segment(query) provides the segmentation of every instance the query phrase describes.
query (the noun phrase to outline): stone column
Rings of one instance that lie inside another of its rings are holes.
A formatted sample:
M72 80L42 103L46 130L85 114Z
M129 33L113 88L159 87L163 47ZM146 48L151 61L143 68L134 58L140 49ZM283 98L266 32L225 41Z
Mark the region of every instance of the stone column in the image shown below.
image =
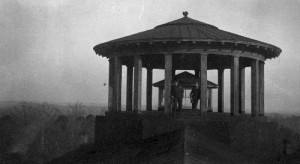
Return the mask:
M114 78L115 82L115 91L114 89L115 94L114 98L115 98L116 111L121 111L121 95L122 73L122 65L120 57L115 57L115 80Z
M161 107L162 106L163 94L163 88L161 87L159 87L158 98L158 107Z
M173 67L172 69L172 78L174 78L176 74L176 71Z
M165 88L164 86L165 90L164 97L165 103L164 110L166 114L171 114L171 90L172 74L172 54L165 54Z
M133 111L136 112L140 113L141 111L141 104L142 90L141 84L142 86L142 63L141 56L135 56L134 59L134 106Z
M265 62L261 61L259 63L259 100L260 98L259 103L259 114L260 116L264 116L264 63Z
M203 53L205 54L200 54L200 80L201 78L200 87L201 91L200 96L200 112L206 111L207 109L207 55L209 54Z
M108 111L114 111L114 103L115 105L114 98L114 69L115 65L114 60L115 59L111 58L109 60L109 76L108 89L109 87L108 92Z
M210 87L208 90L208 110L212 111L212 97L213 97L212 93L212 89Z
M254 60L252 61L251 70L251 115L255 117L258 116L259 102L259 67L258 60Z
M245 68L244 66L240 66L239 75L239 113L244 114L245 112Z
M195 71L195 76L199 78L200 72L200 70L198 69L193 70Z
M131 66L127 66L127 84L126 99L126 111L132 111L132 95L133 89L132 91L133 87L133 67Z
M147 111L151 111L152 109L152 85L153 69L151 68L147 68L147 82L146 97L146 109Z
M239 110L239 57L234 56L232 61L230 74L231 78L231 90L230 94L231 100L231 111L230 109L231 115L237 115Z
M222 68L223 69L218 69L218 111L219 113L223 113L224 111L224 69Z

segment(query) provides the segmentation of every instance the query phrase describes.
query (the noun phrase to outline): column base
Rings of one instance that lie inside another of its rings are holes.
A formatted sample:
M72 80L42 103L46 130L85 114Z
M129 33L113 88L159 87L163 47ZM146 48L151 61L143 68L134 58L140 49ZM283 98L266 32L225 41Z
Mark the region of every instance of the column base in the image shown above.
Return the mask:
M236 116L240 115L240 113L230 113L231 116Z

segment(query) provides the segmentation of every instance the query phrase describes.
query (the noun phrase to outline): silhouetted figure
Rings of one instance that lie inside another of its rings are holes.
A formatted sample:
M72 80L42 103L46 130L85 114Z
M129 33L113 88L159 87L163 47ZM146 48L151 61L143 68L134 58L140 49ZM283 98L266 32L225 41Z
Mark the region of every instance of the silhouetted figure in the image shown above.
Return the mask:
M177 80L174 80L173 85L171 87L171 93L172 103L173 105L172 112L177 111L177 102L178 104L178 111L182 110L182 103L183 93L184 91L182 87Z
M195 110L197 108L198 102L200 98L200 90L198 82L196 82L194 87L192 89L190 93L190 97L192 105L192 109Z

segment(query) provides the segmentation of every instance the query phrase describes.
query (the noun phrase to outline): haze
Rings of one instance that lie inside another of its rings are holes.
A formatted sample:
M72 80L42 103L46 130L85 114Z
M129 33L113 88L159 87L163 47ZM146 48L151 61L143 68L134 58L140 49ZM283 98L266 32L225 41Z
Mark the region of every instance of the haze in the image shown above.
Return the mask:
M1 0L0 5L0 101L15 101L60 102L107 103L108 62L106 58L98 57L91 48L97 44L153 28L157 25L181 18L183 11L188 11L191 18L214 25L221 29L251 38L276 45L281 48L283 52L278 58L266 61L265 70L265 104L266 112L299 113L300 81L300 55L298 50L300 38L300 0L294 0L226 0L178 0L174 1L158 0L151 0L147 1L135 0L122 1L96 0ZM250 109L250 68L246 70L247 85L246 83L246 110ZM229 71L225 72L225 92L226 108L229 108ZM122 101L125 104L125 97L126 75L124 66ZM153 81L161 80L164 76L163 71L155 71ZM217 83L216 71L210 71L207 79ZM157 104L157 89L153 88L153 105ZM216 108L217 96L214 90L214 105ZM143 87L145 91L145 69L143 75ZM145 101L145 96L141 99Z

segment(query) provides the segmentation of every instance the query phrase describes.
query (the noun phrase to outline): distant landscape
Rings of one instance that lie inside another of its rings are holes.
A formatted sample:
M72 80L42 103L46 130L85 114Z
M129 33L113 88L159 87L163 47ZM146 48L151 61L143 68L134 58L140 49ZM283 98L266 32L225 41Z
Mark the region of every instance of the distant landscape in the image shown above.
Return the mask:
M106 107L103 105L86 105L79 102L75 103L58 104L25 102L2 102L0 106L0 163L22 163L26 161L26 163L44 163L54 158L62 155L77 148L81 145L90 143L94 141L94 137L95 115L104 115ZM286 115L275 113L267 114L269 121L277 121L279 126L286 127L299 134L300 134L300 115Z
M270 121L275 121L279 123L279 127L280 126L288 128L293 131L299 134L300 134L300 116L298 115L286 114L272 113L268 113L270 114L266 114L266 115Z
M79 103L60 105L44 103L20 102L7 102L1 104L0 111L0 163L21 163L25 161L28 163L43 163L77 148L81 145L89 143L94 141L94 125L95 115L104 115L105 108L100 106L87 106Z

